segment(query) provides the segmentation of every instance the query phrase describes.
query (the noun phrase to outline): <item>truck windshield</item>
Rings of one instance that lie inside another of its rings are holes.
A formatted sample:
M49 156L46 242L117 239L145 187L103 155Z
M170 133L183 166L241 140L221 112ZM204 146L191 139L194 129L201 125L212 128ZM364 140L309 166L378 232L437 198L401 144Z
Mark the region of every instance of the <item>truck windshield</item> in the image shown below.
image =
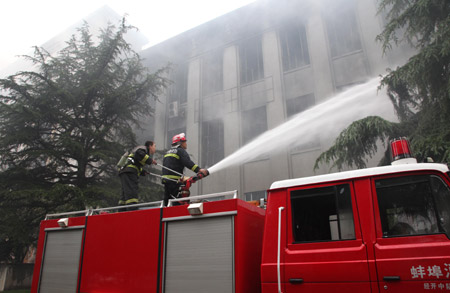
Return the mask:
M331 186L320 188L297 190L291 192L291 203L293 234L295 243L304 242L343 240L355 239L353 215L350 189L348 183L335 186Z
M415 175L376 180L375 183L383 233L383 237L391 237L432 234L441 233L446 233L448 238L450 227L450 192L448 187L442 179L437 176L431 175Z

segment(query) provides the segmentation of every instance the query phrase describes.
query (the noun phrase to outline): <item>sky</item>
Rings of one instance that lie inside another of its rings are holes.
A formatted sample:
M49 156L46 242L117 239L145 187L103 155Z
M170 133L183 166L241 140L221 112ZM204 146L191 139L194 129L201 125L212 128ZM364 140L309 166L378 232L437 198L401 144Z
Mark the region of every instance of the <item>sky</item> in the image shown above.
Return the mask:
M139 29L149 40L149 45L154 45L170 38L210 20L253 2L256 0L112 0L79 0L75 1L63 0L0 0L0 35L2 39L0 50L0 69L19 59L17 55L31 54L33 46L40 46L48 40L103 6L107 5L122 16L126 14L128 22Z

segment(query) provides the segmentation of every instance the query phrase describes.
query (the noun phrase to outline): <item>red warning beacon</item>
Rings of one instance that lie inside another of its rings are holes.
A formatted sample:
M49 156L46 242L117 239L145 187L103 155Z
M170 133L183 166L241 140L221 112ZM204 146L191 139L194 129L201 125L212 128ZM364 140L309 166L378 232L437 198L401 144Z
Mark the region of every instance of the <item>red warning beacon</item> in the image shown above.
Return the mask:
M392 165L403 164L413 164L417 163L417 161L413 156L412 158L412 154L409 143L405 136L400 138L394 139L390 141L391 151L391 163Z

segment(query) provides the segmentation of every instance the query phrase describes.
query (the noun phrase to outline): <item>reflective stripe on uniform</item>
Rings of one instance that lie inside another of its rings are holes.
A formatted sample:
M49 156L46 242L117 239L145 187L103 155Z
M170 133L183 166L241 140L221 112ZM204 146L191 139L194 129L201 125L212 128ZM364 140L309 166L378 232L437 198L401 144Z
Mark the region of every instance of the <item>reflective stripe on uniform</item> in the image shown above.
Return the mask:
M136 198L131 198L133 199L129 199L125 201L125 204L138 203L139 203L139 200Z
M173 157L177 159L180 159L179 155L170 153L168 154L167 154L163 157Z
M195 169L199 166L195 164L191 169L191 170L195 172Z
M138 167L132 164L125 166L128 167L136 169L138 172L138 176L139 176L142 170L142 168L138 168Z
M141 165L145 165L145 164L149 157L149 155L145 155L143 159L140 161Z
M125 201L123 200L119 200L118 204L121 205L123 205L135 203L139 203L139 200L136 198L132 198Z

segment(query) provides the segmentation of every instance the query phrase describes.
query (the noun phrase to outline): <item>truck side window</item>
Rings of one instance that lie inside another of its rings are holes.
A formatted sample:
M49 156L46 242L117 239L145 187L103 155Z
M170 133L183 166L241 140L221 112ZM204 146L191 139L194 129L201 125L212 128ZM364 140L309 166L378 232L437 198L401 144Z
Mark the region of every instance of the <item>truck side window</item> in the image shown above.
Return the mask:
M355 239L352 205L350 188L348 184L342 184L342 185L291 191L291 202L293 234L295 243L304 242L311 242Z
M438 218L440 227L444 233L450 238L450 192L449 188L442 180L442 179L437 176L431 176L431 181L430 179L432 191L435 198L438 214Z
M377 180L375 182L383 234L383 237L391 237L417 235L435 234L450 231L450 193L448 188L442 180L438 176L420 175L408 176Z

